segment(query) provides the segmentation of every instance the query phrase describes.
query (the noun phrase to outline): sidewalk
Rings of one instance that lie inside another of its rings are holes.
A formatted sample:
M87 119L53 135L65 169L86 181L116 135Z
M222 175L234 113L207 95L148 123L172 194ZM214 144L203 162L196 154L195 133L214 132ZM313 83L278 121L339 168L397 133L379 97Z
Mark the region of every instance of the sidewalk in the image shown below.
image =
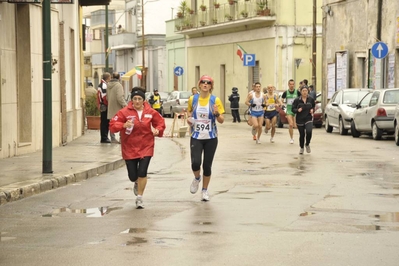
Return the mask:
M43 192L61 187L66 185L84 180L103 173L111 171L125 165L124 161L121 156L120 144L100 144L100 132L96 130L87 130L83 136L69 143L65 146L53 148L52 153L52 174L42 174L42 151L23 155L10 158L0 159L0 205L13 201L24 198Z
M100 134L98 130L86 130L84 135L69 143L65 146L52 148L52 174L42 174L42 151L23 155L10 158L0 159L0 205L64 186L90 178L119 168L126 165L121 156L121 149L120 144L100 144ZM164 134L165 139L170 137L173 119L165 119L166 127ZM182 126L180 119L175 126Z

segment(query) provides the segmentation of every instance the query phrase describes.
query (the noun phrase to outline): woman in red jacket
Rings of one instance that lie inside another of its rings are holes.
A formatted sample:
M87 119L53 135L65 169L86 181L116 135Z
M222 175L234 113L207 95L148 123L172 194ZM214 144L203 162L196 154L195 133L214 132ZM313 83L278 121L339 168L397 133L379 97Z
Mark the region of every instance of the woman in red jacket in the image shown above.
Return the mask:
M136 207L140 209L144 208L142 197L147 183L147 173L150 161L154 153L154 136L162 137L165 129L165 123L164 118L145 101L145 95L142 89L138 87L133 87L131 94L131 100L128 105L120 110L110 121L110 132L120 132L122 153L122 156L126 163L129 179L135 183L134 188L134 194L137 196L136 201Z

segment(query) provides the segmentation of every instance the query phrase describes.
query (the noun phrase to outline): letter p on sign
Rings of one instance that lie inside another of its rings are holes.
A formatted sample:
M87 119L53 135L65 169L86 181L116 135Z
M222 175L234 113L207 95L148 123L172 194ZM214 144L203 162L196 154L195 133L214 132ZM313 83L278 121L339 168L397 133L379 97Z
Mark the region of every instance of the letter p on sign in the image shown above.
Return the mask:
M244 54L243 63L244 66L255 66L255 54Z

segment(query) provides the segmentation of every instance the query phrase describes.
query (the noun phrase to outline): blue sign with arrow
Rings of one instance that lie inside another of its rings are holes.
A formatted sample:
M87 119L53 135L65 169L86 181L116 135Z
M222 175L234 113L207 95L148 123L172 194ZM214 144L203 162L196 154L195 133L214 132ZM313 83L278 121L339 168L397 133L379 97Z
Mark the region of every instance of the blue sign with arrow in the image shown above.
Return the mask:
M388 47L385 43L381 42L376 42L372 47L371 51L373 56L378 59L382 59L386 57L388 53Z
M184 71L182 67L178 66L174 68L174 73L176 76L180 76L183 75Z

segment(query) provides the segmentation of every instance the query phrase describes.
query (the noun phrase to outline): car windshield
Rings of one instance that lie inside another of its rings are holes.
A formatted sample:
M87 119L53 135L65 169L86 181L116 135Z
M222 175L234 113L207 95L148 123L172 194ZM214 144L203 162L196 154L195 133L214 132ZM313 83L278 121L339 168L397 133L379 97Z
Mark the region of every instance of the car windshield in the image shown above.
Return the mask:
M383 103L388 104L398 104L399 102L399 90L392 90L390 91L386 91L384 95L383 102Z
M180 92L180 97L178 98L183 99L187 99L192 95L191 92Z
M165 100L168 96L169 94L166 92L159 92L159 94L161 97L161 99Z
M352 91L348 91L344 92L343 99L343 104L357 104L361 98L362 99L368 92L367 90L354 90Z

